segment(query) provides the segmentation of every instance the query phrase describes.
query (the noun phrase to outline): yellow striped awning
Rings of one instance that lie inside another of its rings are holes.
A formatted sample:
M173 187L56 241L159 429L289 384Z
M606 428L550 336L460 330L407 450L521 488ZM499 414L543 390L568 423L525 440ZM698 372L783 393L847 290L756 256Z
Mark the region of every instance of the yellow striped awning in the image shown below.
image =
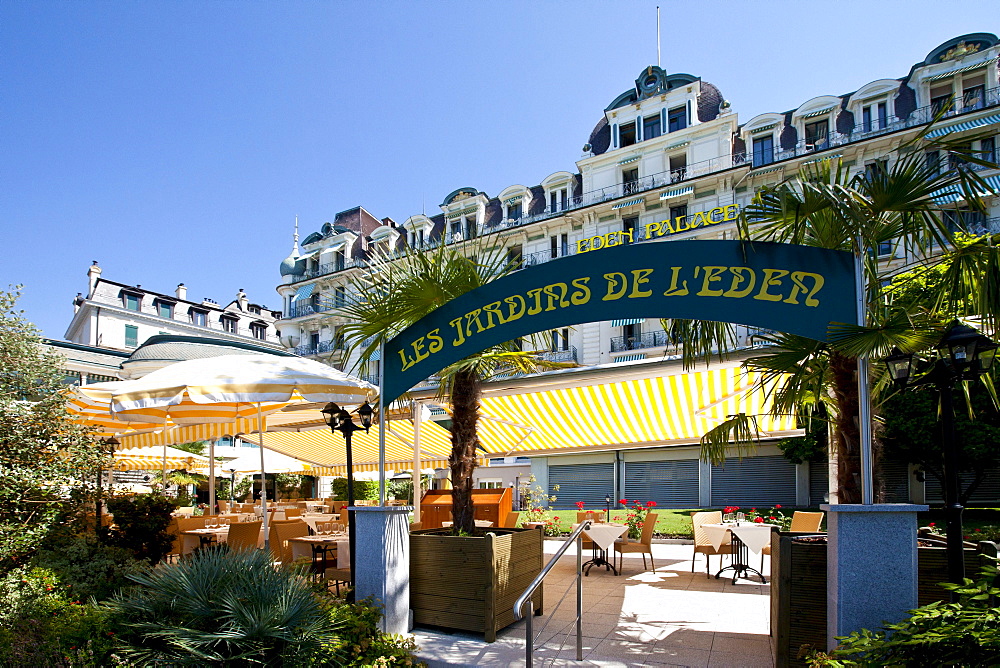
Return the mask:
M164 466L164 453L166 457L166 468L170 470L181 469L192 470L204 467L209 459L205 457L174 448L166 448L165 454L163 447L128 447L114 451L114 466L116 470L126 471L135 470L161 470Z
M765 393L754 388L760 374L746 372L736 365L684 373L681 369L669 375L572 386L539 391L491 395L487 392L482 401L482 413L490 417L533 427L532 431L515 447L508 450L491 448L490 439L483 440L489 452L508 454L538 452L560 452L690 444L698 442L702 435L732 415L743 413L757 417L762 436L789 435L796 430L796 420L791 416L774 418L766 415L769 405Z

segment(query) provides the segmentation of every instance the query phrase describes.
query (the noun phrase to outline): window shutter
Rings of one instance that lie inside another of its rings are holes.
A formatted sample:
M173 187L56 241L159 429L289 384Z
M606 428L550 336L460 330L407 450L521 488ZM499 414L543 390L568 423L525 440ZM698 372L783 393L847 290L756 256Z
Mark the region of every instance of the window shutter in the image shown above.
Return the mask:
M617 123L612 125L612 131L613 147L616 148L619 146L619 132Z
M567 465L550 465L548 469L549 483L549 494L556 496L556 501L551 504L553 509L573 509L577 501L584 501L586 510L596 510L605 508L605 495L613 495L614 462ZM554 490L554 485L559 485L559 491Z
M750 507L767 508L775 504L796 505L795 465L781 455L726 459L725 467L713 466L711 473L712 506L736 505Z
M636 141L638 142L643 140L643 118L640 116L638 116L635 121L636 127Z
M688 100L686 105L687 117L687 124L689 127L692 123L691 102L692 101Z
M667 121L667 111L665 107L660 110L660 116L661 134L667 134L668 130Z
M659 507L688 508L699 507L699 480L698 459L688 460L654 461L625 461L624 498L644 502L655 501Z

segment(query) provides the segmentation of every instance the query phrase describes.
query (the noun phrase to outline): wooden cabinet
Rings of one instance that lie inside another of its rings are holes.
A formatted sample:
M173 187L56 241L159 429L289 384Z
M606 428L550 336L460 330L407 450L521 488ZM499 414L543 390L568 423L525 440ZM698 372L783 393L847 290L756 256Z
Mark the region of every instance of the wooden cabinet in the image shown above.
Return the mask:
M472 494L474 518L478 520L484 520L492 522L494 527L499 527L505 520L508 514L512 509L512 491L508 488L496 489L473 489ZM426 529L443 527L443 522L452 521L451 511L452 507L452 490L431 490L424 494L421 506L421 526Z

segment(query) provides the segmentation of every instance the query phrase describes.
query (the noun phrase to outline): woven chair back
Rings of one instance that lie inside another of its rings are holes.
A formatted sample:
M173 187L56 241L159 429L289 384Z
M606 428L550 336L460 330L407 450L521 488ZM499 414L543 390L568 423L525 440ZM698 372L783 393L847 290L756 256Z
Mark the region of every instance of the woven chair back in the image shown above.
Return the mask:
M257 548L262 521L254 521L256 522L236 523L230 525L227 542L230 549L235 550L244 550Z

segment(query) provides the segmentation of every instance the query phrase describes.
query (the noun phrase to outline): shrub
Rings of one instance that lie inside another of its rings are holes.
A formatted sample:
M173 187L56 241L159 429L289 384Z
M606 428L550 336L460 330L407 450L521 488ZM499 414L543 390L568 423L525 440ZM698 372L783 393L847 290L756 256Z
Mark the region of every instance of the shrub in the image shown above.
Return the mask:
M378 481L354 480L354 492L355 500L378 500ZM347 478L335 478L331 484L331 492L339 500L345 500L348 498L347 489Z
M831 654L817 653L809 657L810 666L961 666L990 666L1000 664L1000 608L994 606L1000 590L994 586L998 573L995 565L985 567L978 582L967 578L962 586L943 582L944 588L961 594L958 603L936 602L911 611L911 617L903 622L886 625L882 631L873 632L866 629L838 638L840 645Z
M131 577L137 586L110 600L108 610L120 618L120 637L124 655L141 664L220 665L234 662L282 665L282 655L308 655L328 650L336 640L337 623L328 614L326 605L305 580L292 571L273 568L268 553L256 550L230 552L224 548L197 551L192 558L170 565L164 564Z
M62 588L76 600L86 601L92 598L100 601L108 598L118 590L129 584L128 576L140 572L143 566L130 551L97 543L93 536L63 536L57 544L39 551L33 560L33 565L51 572L57 577Z
M329 606L329 614L339 629L339 639L330 645L311 652L302 652L293 657L286 655L288 664L325 666L333 664L347 666L400 666L423 665L416 662L412 653L417 647L412 639L401 636L382 633L379 627L381 611L368 600L352 604L336 601Z
M108 544L129 550L139 558L144 559L155 565L169 553L172 545L173 537L167 530L171 520L171 514L176 506L174 501L164 496L152 495L141 495L133 497L119 497L108 500L108 509L114 516L114 526L108 534Z
M114 631L106 613L98 607L81 600L61 582L56 574L46 569L22 567L8 572L0 581L0 597L5 603L0 609L0 665L15 667L56 666L99 666L116 665L112 655Z

